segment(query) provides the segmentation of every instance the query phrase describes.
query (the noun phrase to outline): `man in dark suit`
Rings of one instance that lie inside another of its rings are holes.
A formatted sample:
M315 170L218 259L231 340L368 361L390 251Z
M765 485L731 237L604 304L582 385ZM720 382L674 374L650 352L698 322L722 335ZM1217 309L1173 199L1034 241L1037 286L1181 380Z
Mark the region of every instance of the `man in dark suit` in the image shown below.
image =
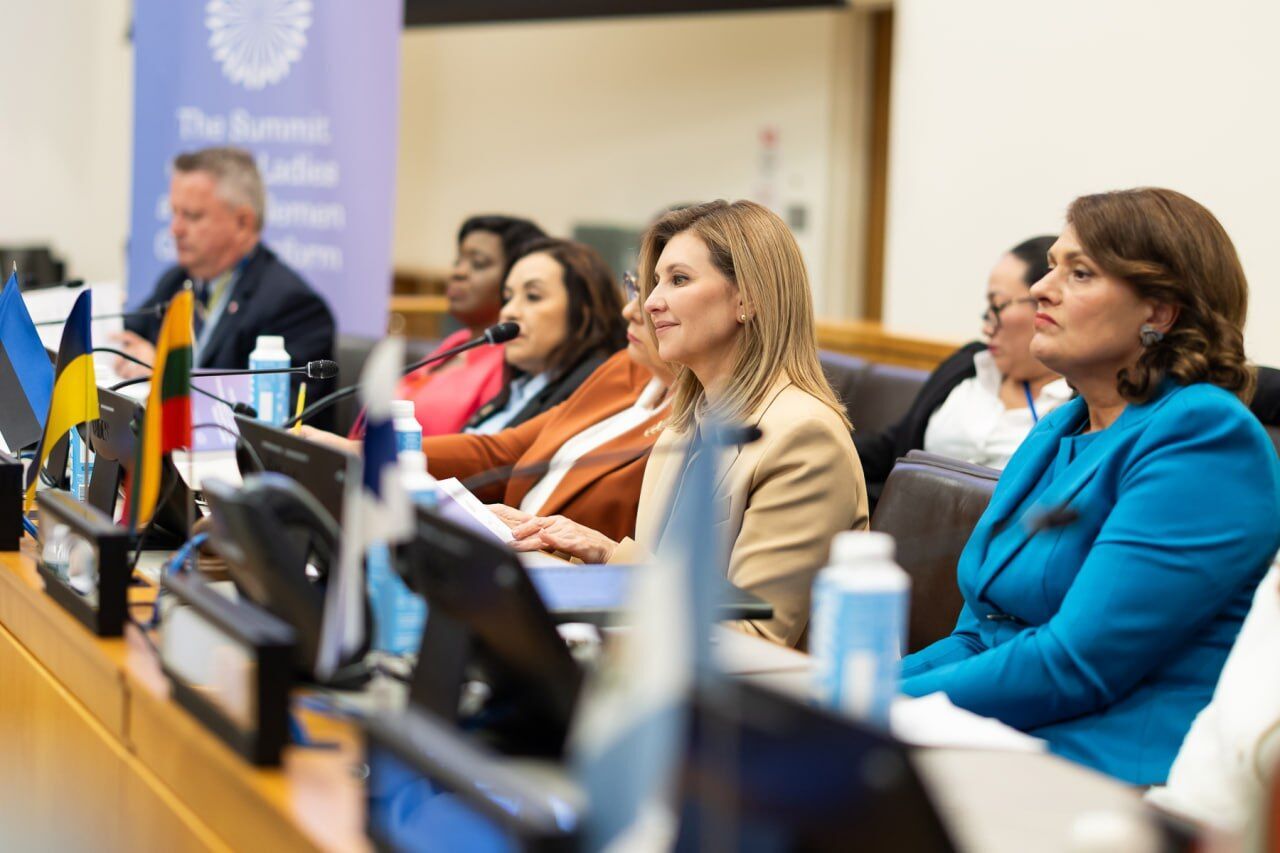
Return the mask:
M256 163L248 152L237 148L210 148L179 155L174 162L170 192L171 226L179 264L165 272L143 307L166 303L190 282L197 300L195 366L207 368L246 368L258 335L281 335L295 367L317 359L333 359L335 329L333 317L325 301L298 275L261 242L266 193ZM162 319L153 316L131 319L116 342L126 352L151 365ZM146 375L150 371L121 359L116 368L123 377Z

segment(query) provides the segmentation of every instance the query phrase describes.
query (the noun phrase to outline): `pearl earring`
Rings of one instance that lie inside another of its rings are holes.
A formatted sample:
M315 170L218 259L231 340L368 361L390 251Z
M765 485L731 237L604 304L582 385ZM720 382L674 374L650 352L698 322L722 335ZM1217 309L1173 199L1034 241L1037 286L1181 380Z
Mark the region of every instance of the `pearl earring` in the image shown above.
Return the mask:
M747 320L747 316L745 313L741 314L739 319L740 323L741 323L745 324Z
M1140 336L1141 342L1144 347L1150 347L1160 342L1164 337L1164 333L1158 330L1150 324L1143 324L1140 328Z

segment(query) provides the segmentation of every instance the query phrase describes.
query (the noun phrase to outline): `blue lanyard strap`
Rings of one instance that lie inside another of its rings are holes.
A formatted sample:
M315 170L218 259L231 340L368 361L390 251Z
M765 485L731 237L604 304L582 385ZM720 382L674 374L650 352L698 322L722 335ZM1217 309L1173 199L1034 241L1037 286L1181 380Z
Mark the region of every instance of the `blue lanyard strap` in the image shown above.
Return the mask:
M1022 384L1027 402L1033 421L1033 425L1038 423L1039 417L1034 402L1029 382L1025 381Z

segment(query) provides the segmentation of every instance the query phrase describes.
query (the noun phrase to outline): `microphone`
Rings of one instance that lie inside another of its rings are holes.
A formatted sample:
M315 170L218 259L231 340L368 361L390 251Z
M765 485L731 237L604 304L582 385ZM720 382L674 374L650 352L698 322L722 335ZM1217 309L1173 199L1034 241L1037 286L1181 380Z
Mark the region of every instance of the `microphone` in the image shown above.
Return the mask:
M235 375L257 375L298 374L310 379L330 379L338 374L338 366L335 361L324 359L307 362L306 366L283 368L242 369L225 369L192 371L191 377ZM149 375L123 381L112 386L108 390L117 391L123 388L151 380Z
M640 447L588 454L573 460L554 463L551 459L522 466L504 466L479 473L460 482L470 491L475 491L489 485L519 477L540 477L554 470L558 471L581 464L596 464L616 462L629 462L651 454L653 448L652 444ZM696 441L716 448L754 443L763 435L761 428L754 425L702 425ZM683 444L666 448L666 452L686 452Z
M493 345L504 343L516 337L521 330L516 322L502 322L487 328L483 334L467 342L419 360L403 368L400 375L405 376L427 365L447 360L461 353L485 344ZM356 394L360 387L358 383L337 390L321 398L294 417L282 424L281 428L287 429L310 418L340 401Z
M158 303L150 308L129 312L118 312L91 316L91 321L114 319L157 318L162 318L168 303ZM61 319L47 320L33 323L36 327L57 325L65 323L65 318ZM78 282L68 282L66 286L73 286Z
M239 402L234 403L192 383L191 387L194 391L217 402L224 404L235 413L256 419L258 415L257 410L247 403ZM129 354L117 349L108 347L94 347L92 353L102 352L112 354L150 370L153 369L151 365Z

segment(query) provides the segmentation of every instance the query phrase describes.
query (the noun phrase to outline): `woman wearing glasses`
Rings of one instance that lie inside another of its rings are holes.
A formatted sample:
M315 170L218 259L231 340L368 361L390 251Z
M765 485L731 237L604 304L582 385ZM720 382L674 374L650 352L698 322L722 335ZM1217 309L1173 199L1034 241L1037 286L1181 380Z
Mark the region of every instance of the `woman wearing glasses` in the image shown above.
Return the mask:
M877 495L896 459L915 448L1000 469L1039 419L1071 397L1071 390L1061 378L1030 354L1029 344L1034 332L1035 301L1028 289L1048 272L1046 255L1055 238L1041 235L1024 241L1002 256L990 273L986 292L987 308L982 317L986 344L973 341L944 361L927 380L909 410L898 422L878 433L855 432L854 438L872 496Z

